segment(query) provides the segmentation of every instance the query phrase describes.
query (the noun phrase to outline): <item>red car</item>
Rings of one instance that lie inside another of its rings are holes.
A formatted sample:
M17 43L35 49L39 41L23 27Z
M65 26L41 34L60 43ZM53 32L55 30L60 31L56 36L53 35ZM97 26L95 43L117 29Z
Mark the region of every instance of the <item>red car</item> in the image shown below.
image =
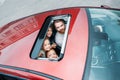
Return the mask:
M119 9L99 8L86 8L75 7L71 8L59 9L57 10L49 11L28 16L15 21L9 23L5 25L0 28L0 80L56 80L119 80L120 78L120 42L120 11Z

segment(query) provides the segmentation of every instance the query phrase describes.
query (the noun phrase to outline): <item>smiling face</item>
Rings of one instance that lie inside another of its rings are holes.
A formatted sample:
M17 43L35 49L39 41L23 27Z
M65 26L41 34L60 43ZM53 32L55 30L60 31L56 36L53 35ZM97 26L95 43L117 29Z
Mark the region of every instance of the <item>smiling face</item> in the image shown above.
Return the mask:
M49 27L46 35L49 39L52 35L52 28L50 27Z
M58 32L63 34L65 31L65 23L64 25L63 21L58 21L54 23L55 27L55 28Z
M51 50L47 52L47 58L58 58L58 56L55 51L56 50L52 49Z
M43 49L44 51L48 51L52 48L51 47L49 39L45 39L43 45Z

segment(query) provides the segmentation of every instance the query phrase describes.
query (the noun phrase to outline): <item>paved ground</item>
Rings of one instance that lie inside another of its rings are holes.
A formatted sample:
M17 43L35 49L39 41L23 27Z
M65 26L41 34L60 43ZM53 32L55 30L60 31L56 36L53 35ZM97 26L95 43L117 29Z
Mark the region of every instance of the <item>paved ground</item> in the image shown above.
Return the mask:
M93 6L97 7L95 6L107 5L113 8L119 8L120 10L120 0L0 0L0 26L6 25L5 24L17 19L18 19L22 17L37 13L50 10L54 9L67 7L80 6Z

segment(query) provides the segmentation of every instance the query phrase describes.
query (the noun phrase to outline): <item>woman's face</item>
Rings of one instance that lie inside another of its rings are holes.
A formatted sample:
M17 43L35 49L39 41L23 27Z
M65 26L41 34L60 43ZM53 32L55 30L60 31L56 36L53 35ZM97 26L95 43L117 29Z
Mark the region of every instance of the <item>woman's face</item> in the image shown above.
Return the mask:
M45 51L49 51L51 48L50 41L47 39L45 39L43 45L44 52Z
M52 28L49 27L47 33L47 37L50 38L52 34Z

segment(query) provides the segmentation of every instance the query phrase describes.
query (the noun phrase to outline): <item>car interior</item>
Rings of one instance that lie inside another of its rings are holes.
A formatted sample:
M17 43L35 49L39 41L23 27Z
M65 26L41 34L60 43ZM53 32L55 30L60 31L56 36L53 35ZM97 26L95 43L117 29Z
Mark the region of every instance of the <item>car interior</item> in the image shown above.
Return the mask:
M90 80L119 80L120 78L120 68L117 66L120 66L120 35L119 37L120 31L120 21L119 23L120 17L120 12L119 12L112 10L96 9L92 9L94 10L90 10L91 14L92 25L93 29L93 41L92 54L92 58L90 74Z

